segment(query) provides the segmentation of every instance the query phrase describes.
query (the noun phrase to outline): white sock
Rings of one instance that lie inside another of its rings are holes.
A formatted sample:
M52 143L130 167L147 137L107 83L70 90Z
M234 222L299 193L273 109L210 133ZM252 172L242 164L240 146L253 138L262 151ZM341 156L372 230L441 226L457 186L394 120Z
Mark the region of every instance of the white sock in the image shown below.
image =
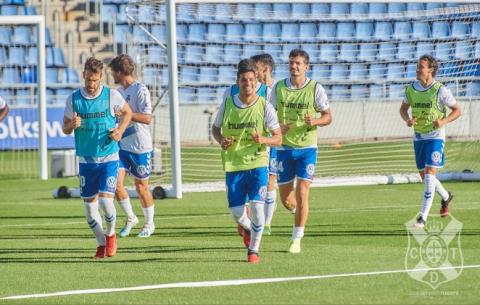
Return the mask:
M134 212L133 211L129 196L127 198L118 201L119 204L127 217L127 218L132 219L134 219L136 216Z
M251 208L251 224L250 239L250 243L249 250L253 251L258 253L263 232L264 228L265 219L264 208L264 202L251 202L250 206Z
M146 208L144 208L142 207L143 212L145 221L145 224L150 225L154 225L154 206L153 203L150 207Z
M299 239L303 238L304 235L304 231L305 227L294 227L292 231L292 239Z
M105 246L106 242L105 236L103 232L102 222L102 218L99 212L98 205L98 201L92 202L84 202L84 207L86 219L88 224L92 230L96 238L98 246Z
M113 198L108 198L100 197L99 200L99 204L104 213L104 217L106 224L106 230L105 234L108 236L115 234L115 233L116 211L113 200Z
M233 207L229 208L230 211L236 223L240 224L244 229L249 230L251 229L251 222L249 218L246 213L245 207L243 206L236 206L238 207Z
M449 196L448 192L446 190L438 179L434 176L433 176L435 180L435 189L437 193L441 196L443 200L447 200Z
M266 225L270 225L272 221L273 215L276 209L276 190L271 191L267 192L267 197L265 201L264 209L265 217L265 223Z
M431 208L435 192L435 183L436 179L434 175L429 174L425 174L424 181L424 190L423 203L421 213L422 218L426 221L430 210Z

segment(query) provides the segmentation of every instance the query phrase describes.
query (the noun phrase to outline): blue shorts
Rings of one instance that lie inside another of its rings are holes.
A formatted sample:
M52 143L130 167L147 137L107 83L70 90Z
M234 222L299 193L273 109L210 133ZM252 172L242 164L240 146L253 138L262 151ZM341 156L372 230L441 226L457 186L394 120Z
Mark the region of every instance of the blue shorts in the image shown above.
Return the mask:
M269 165L269 175L276 175L278 174L277 161L277 149L274 147L270 147Z
M99 193L104 193L115 194L117 182L118 165L119 161L112 161L104 163L79 163L80 187L80 194L82 198L89 198L93 197Z
M423 170L425 167L440 168L444 168L444 146L445 144L443 139L429 139L427 140L420 140L414 141L414 147L416 166L419 171Z
M304 148L301 149L277 150L278 179L277 182L280 185L292 182L295 178L309 181L313 181L317 159L317 148Z
M226 173L226 180L227 198L229 207L236 207L245 205L248 195L249 201L264 202L266 198L268 179L268 168L266 167L255 168L255 169L240 171Z
M119 165L119 169L123 169L127 170L136 178L141 180L145 180L149 178L151 169L151 162L152 152L142 153L144 154L138 154L122 150L120 150L119 153L120 162Z

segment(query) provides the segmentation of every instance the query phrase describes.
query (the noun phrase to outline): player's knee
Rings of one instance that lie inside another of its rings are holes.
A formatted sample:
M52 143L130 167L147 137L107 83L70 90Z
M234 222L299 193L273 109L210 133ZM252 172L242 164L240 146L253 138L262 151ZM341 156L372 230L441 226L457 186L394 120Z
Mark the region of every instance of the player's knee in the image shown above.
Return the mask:
M147 183L137 183L136 186L136 190L139 195L143 196L148 194L149 188Z

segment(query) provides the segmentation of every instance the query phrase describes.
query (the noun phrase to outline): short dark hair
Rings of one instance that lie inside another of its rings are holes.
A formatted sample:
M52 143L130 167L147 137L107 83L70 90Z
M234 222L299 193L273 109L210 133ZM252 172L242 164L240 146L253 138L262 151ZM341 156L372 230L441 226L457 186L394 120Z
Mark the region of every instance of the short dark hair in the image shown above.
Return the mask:
M135 68L135 65L132 58L128 55L126 54L121 54L116 57L112 59L108 66L110 68L116 72L119 72L124 75L132 75Z
M264 54L260 54L252 56L251 58L255 63L260 62L264 64L265 65L269 66L271 71L274 71L275 67L275 63L273 58L270 54L266 53L262 53Z
M433 69L432 76L435 77L438 70L439 65L437 59L431 55L429 54L424 54L419 58L419 62L421 60L426 60L428 63L429 68L431 68Z
M237 68L237 79L240 78L240 75L247 72L251 72L256 73L256 69L255 62L251 59L243 59L238 63Z
M89 71L95 73L101 73L103 70L103 65L102 61L99 60L94 57L91 57L87 59L84 66L84 71Z
M304 58L306 64L309 64L309 55L306 51L302 49L297 48L292 50L291 50L289 54L289 58L291 58L299 56Z

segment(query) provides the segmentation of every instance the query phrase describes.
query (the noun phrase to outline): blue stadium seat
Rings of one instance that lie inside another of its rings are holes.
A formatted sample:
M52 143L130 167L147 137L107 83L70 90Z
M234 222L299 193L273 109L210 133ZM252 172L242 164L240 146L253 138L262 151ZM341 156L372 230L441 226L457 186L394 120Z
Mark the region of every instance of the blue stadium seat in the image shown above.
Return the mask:
M236 68L233 66L227 66L223 65L218 68L219 79L224 83L229 84L236 82Z
M455 20L452 24L452 26L451 37L456 38L464 38L470 35L470 27L468 23L462 22L457 22Z
M184 84L189 83L187 84L197 83L199 80L199 70L197 67L187 66L182 66L180 70L179 81L180 83Z
M325 23L323 22L318 24L318 34L317 38L320 40L330 41L334 41L336 37L336 24L331 22Z
M274 59L276 63L277 64L281 62L282 61L281 57L282 49L280 45L270 44L265 44L264 47L263 52L266 53L270 54Z
M66 65L63 52L62 49L53 47L53 51L54 61L54 65L58 67L66 67Z
M415 79L416 77L416 67L417 63L415 62L409 62L406 67L406 73L405 77L411 79Z
M374 38L378 40L391 40L392 35L393 31L391 22L380 22L380 21L375 23Z
M151 32L153 36L162 42L166 42L167 40L166 26L165 25L161 25L155 24L157 25L152 25Z
M115 23L119 24L123 24L128 23L128 18L126 13L127 7L127 5L121 5L118 7L117 22Z
M216 9L216 13L214 17L216 21L220 21L224 22L231 21L234 14L234 8L233 4L225 3L218 3Z
M67 69L66 69L68 77L68 82L72 84L75 84L80 82L80 79L77 70L71 69L73 68L69 68Z
M400 42L398 46L397 58L404 61L415 60L415 44L411 42Z
M383 19L385 15L386 15L388 10L387 8L387 4L385 3L370 3L369 10L369 17L372 18L376 18Z
M255 6L254 13L253 15L256 20L264 20L268 16L272 16L272 14L273 8L271 3L256 3Z
M205 41L206 27L206 25L204 24L190 24L189 26L188 39L190 41L197 42L201 42Z
M244 28L242 24L227 24L226 26L226 30L225 41L233 42L238 41L242 41L242 40L244 33Z
M316 41L316 38L318 34L318 29L316 24L314 23L300 23L299 26L299 32L298 39L302 41Z
M26 58L25 55L25 49L22 47L10 47L9 50L9 59L8 63L11 65L24 65L25 63Z
M427 39L431 37L431 32L429 24L426 22L420 22L418 21L413 23L412 38L415 39Z
M10 15L18 15L18 6L14 5L1 5L1 15L5 16Z
M227 87L222 87L224 86L215 88L216 100L218 103L222 100L223 96L224 93Z
M27 45L31 44L31 38L32 34L31 32L31 28L27 26L15 26L13 30L13 34L11 38L11 42L14 44L19 45Z
M207 44L205 50L205 61L208 62L215 63L219 63L223 62L223 46L219 45L215 45Z
M224 41L225 34L226 30L225 28L225 24L219 23L209 23L207 27L207 32L206 37L207 41Z
M459 69L456 62L446 62L441 65L439 70L437 74L437 77L455 77L459 75Z
M333 85L331 89L331 93L330 95L332 100L344 100L350 98L350 91L347 85Z
M437 39L442 39L449 38L450 34L450 30L449 23L447 22L440 21L436 21L432 23L432 38Z
M470 82L466 84L466 96L480 96L480 82Z
M129 29L128 25L115 25L114 39L116 43L120 43L126 41L128 41L128 37Z
M369 78L374 80L381 79L381 80L385 79L386 73L386 65L384 64L371 64L369 70Z
M163 68L165 69L162 69L162 73L160 77L160 85L163 87L167 87L169 82L169 77L168 73L169 73L167 68Z
M356 27L356 39L362 41L370 41L372 38L374 30L374 26L372 22L357 22Z
M381 98L385 98L386 96L386 89L384 85L373 84L369 86L370 98L377 98L375 99Z
M289 74L288 65L282 64L281 65L277 65L277 66L274 72L274 79L278 81L285 78L289 77Z
M246 24L245 25L245 31L244 38L246 41L250 41L257 42L262 40L263 38L263 27L261 23L248 23Z
M341 44L340 47L339 53L337 57L337 61L355 61L358 54L358 45L356 44Z
M146 62L150 64L165 64L166 62L166 53L161 47L157 46L149 46L148 49L148 55L146 58Z
M261 45L251 44L247 44L243 46L243 49L242 58L249 58L254 55L257 55L263 53Z
M354 99L364 99L368 97L369 95L369 89L367 85L361 84L355 84L351 86L351 98Z
M349 13L350 12L349 3L345 3L333 2L332 4L331 2L330 13L332 17L338 17L347 16Z
M225 63L236 64L240 61L242 54L242 49L240 45L228 45L228 44L224 46L224 61Z
M53 105L59 103L59 101L57 101L57 96L56 91L55 89L47 88L46 91L46 96L47 104L49 105ZM63 102L65 102L64 100Z
M38 61L38 57L37 48L35 47L30 47L27 52L26 63L28 65L37 65Z
M300 45L293 44L283 44L282 47L282 52L280 56L280 58L285 60L285 62L288 62L289 58L289 53L290 55L291 50L300 48Z
M218 101L217 98L216 91L214 88L206 87L199 87L197 90L198 101L201 103L213 103Z
M186 24L178 24L176 28L177 40L179 42L184 42L188 41L188 25Z
M195 64L199 64L204 62L204 48L200 46L194 45L192 45L186 48L185 57L185 61L188 63Z
M452 51L454 48L453 44L451 43L437 43L435 46L435 58L442 61L447 61L452 59Z
M405 76L405 67L403 64L397 63L389 63L387 66L387 73L386 78L390 80L395 79L403 79Z
M180 103L185 104L192 104L197 103L198 99L198 97L194 88L188 87L179 87L179 95Z
M429 11L433 10L438 9L444 8L444 3L426 3L426 10Z
M289 3L274 3L273 6L273 18L274 18L278 20L290 20L290 18L291 8Z
M354 80L363 80L368 79L368 70L366 65L364 64L352 64L350 67L350 72L349 79Z
M478 39L479 37L480 39L480 22L473 22L471 26L471 36L472 36Z
M330 78L330 66L328 65L317 65L313 66L310 67L312 67L311 72L311 79L319 81L329 80Z
M0 26L0 37L2 37L0 44L7 45L9 45L11 41L12 31L10 27L4 26Z
M337 23L337 29L336 36L338 40L342 40L349 41L353 40L356 34L355 31L355 24L352 22L341 22ZM337 4L342 4L340 3L339 3Z
M397 2L391 2L389 3L388 4L388 13L391 18L399 17L405 14L406 8L405 3Z
M37 81L37 69L34 67L23 67L21 73L21 79L22 83L36 83Z
M216 8L214 4L207 3L203 3L197 6L198 16L199 19L202 20L209 22L214 21L216 12Z
M459 6L460 4L461 6L461 3L451 2L446 2L445 5L447 8L454 8Z
M476 41L475 45L474 56L472 57L476 58L480 58L480 41Z
M49 84L54 84L59 83L59 76L58 69L56 68L47 68L46 71L46 83Z
M425 10L425 8L424 3L413 2L409 2L408 4L407 2L407 9L408 13L413 13L411 12L418 13L421 11Z
M159 81L158 82L159 77L158 76L158 72L156 68L150 67L145 67L143 70L143 83L148 86L154 86L158 85Z
M16 92L16 105L23 106L25 106L35 104L35 99L34 94L36 93L32 90L28 89L17 89ZM47 98L47 102L48 104L48 100Z
M282 23L281 26L281 41L284 42L282 41L292 42L297 41L300 34L299 29L299 24L295 23Z
M473 49L471 43L467 41L460 41L456 43L454 53L454 58L463 60L467 60L472 58Z
M351 4L350 12L351 16L355 18L362 17L366 17L368 14L369 9L369 5L368 3L360 2L355 2Z
M51 67L54 66L54 60L53 49L49 47L48 49L47 47L46 58L46 65L47 67Z
M412 26L410 22L406 21L407 22L400 21L394 23L394 29L393 38L396 39L403 40L408 39L411 37L412 31Z
M56 94L57 98L56 98L58 103L61 103L67 100L68 96L72 93L72 89L60 88L61 89L57 89Z
M215 83L219 81L218 74L218 70L216 67L206 66L201 66L199 72L201 76L201 82L204 83Z
M388 90L388 97L392 99L403 99L404 95L405 87L405 85L401 84L390 84Z
M302 20L311 15L310 7L310 4L306 3L292 3L291 10L291 18L295 20Z
M138 7L138 20L141 20L143 24L144 23L152 23L152 21L154 21L156 17L156 11L150 7L142 5Z
M237 17L239 20L248 21L253 19L255 12L254 4L252 3L238 3L237 6Z
M386 61L390 61L396 57L397 49L393 43L381 43L379 46L377 57L378 60Z
M6 65L8 60L7 60L8 58L6 50L4 47L0 47L0 67Z
M310 7L311 9L311 14L317 17L318 18L325 17L330 14L330 5L327 3L312 3Z
M378 50L377 44L373 44L369 43L367 44L360 44L359 51L359 55L358 53L357 59L361 61L372 61L376 60L376 57Z
M7 67L3 69L2 79L2 83L7 84L16 84L21 82L20 74L18 69L17 68Z
M432 44L433 43L423 42L418 42L416 48L416 57L417 59L423 55L426 54L434 55L434 48Z
M104 4L101 6L100 15L100 20L103 22L107 22L109 23L116 22L117 18L117 6L115 5Z
M280 23L264 23L263 26L263 30L262 37L263 35L263 40L267 42L278 42L280 41L281 27Z
M312 63L314 62L319 62L317 61L321 60L319 54L319 49L317 45L315 44L303 44L299 47L308 53L310 58L310 62Z
M337 45L335 44L322 44L320 45L320 49L319 56L320 60L327 62L334 62L336 61L337 51Z
M331 73L330 78L335 81L344 80L348 79L350 73L349 70L349 66L346 64L333 64L331 67Z
M176 16L177 14L176 18L178 21L187 22L191 22L195 20L195 15L197 14L196 5L191 3L182 3L177 5Z

